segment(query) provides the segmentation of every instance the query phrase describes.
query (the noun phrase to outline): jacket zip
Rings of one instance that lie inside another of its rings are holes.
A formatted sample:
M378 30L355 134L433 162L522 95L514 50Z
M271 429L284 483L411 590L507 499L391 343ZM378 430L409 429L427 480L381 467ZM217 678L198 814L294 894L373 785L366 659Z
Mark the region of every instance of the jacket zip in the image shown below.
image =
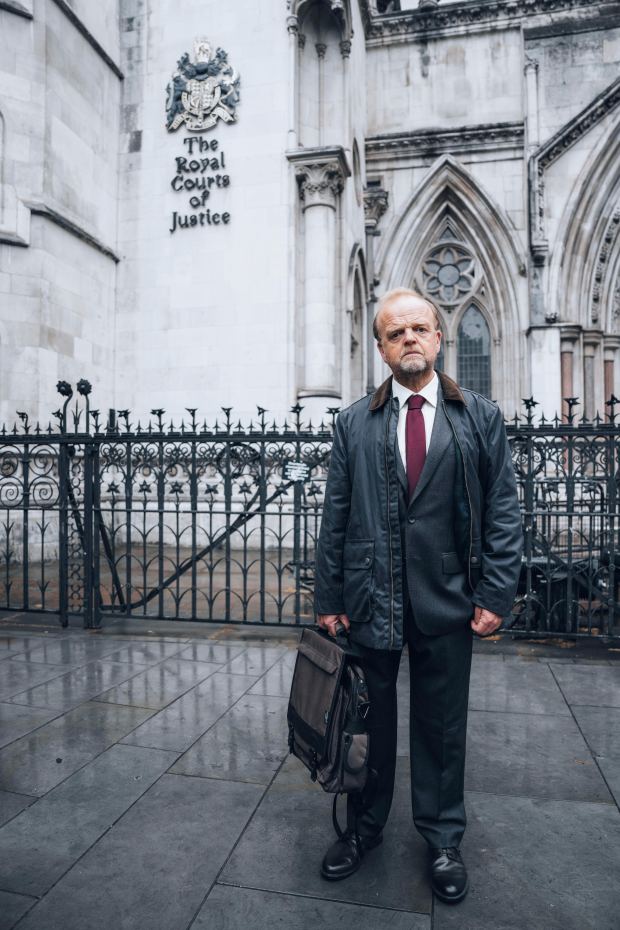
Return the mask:
M387 505L388 533L388 537L390 557L390 648L393 648L393 641L394 619L393 615L394 605L393 568L392 534L391 530L390 509L391 504L390 499L390 481L388 455L388 442L391 414L391 401L388 410L388 414L384 442L384 451L386 471Z
M444 413L450 424L456 442L459 448L461 455L461 460L463 464L463 470L466 492L469 505L469 553L467 565L467 571L470 587L474 588L471 577L471 561L473 549L473 511L471 497L467 477L467 472L463 450L455 428L445 406L445 403L442 399L442 405Z

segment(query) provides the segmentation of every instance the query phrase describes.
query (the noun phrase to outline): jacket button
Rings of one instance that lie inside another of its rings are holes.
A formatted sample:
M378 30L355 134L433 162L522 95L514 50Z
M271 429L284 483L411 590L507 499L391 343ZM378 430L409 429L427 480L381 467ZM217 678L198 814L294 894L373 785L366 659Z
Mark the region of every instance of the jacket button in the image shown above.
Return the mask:
M365 564L368 565L369 565L371 561L370 557L366 557L365 560Z
M416 523L416 518L414 517L409 517L408 520L408 522L412 525Z
M472 565L476 565L480 562L479 561L478 557L474 556L472 556L470 561Z

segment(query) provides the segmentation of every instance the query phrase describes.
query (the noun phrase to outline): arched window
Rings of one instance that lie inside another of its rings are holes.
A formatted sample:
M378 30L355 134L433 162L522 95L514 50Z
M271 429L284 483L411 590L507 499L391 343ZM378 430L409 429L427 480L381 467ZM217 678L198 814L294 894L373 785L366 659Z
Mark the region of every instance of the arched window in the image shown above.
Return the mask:
M482 313L474 304L470 304L461 319L458 330L457 343L457 380L461 386L477 392L487 397L491 397L491 353L489 328Z

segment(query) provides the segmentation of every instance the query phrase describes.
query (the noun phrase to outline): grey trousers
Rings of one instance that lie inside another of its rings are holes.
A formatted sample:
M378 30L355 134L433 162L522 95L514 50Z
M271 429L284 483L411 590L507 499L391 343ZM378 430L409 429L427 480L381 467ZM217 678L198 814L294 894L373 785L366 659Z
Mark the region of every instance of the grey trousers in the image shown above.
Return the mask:
M436 847L459 846L466 824L464 789L467 713L473 635L468 619L458 631L438 636L429 636L418 630L409 611L405 627L410 669L410 742L412 814L415 827L430 845ZM369 716L370 736L370 763L377 776L361 798L349 795L347 806L347 826L368 837L380 833L387 821L393 797L397 745L397 704L396 683L401 656L400 651L386 651L357 647L366 673L371 707Z

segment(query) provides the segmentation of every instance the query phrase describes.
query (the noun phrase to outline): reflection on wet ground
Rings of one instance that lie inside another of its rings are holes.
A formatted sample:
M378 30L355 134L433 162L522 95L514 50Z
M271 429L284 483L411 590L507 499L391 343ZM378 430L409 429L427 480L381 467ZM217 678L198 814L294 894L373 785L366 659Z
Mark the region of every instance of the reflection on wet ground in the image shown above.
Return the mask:
M324 883L317 868L331 839L330 800L287 752L286 705L295 658L296 631L127 622L99 633L60 628L40 617L0 616L0 930L226 930L258 930L276 925L298 930L321 925L370 930L383 925L400 930L458 930L615 928L618 910L616 877L620 868L620 654L602 645L568 648L501 642L477 643L473 665L466 784L470 822L462 848L472 876L470 896L455 909L433 902L426 881L425 848L410 822L409 793L407 662L401 667L397 789L384 843L367 857L360 872L345 882Z

